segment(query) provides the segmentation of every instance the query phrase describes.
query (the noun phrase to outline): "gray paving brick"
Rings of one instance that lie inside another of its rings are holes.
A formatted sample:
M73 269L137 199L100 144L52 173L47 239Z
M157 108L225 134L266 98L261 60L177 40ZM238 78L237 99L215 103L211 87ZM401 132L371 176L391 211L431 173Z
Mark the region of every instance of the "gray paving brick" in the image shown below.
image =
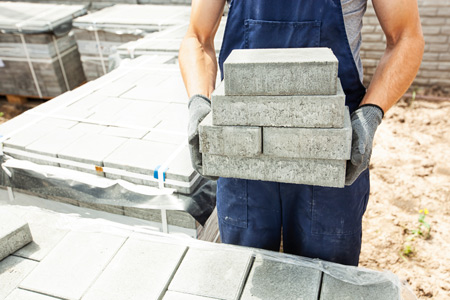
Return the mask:
M344 128L294 128L272 127L264 127L263 132L263 147L265 155L277 157L296 158L336 159L339 160L349 160L351 152L352 130L348 109L345 115L345 123Z
M306 127L334 127L341 128L344 124L345 102L345 95L340 84L338 84L338 90L336 95L322 96L324 95L308 96L225 96L223 81L212 94L212 116L214 125L233 125L256 126Z
M71 128L77 124L79 122L75 121L69 120L62 118L47 117L36 123L36 126L40 126L41 124L50 126L54 128L58 127L61 128L67 128L67 129Z
M185 211L168 210L166 211L167 215L167 221L169 225L179 226L179 227L195 229L197 228L196 222L194 218L188 213Z
M61 298L56 298L37 293L36 293L21 289L16 289L4 300L56 300Z
M110 97L103 95L97 92L93 92L93 93L82 98L69 105L68 108L77 109L91 110L94 107L98 105Z
M21 248L32 241L32 237L28 223L8 210L2 209L0 212L0 261L17 250Z
M28 290L66 299L80 299L108 264L112 258L117 252L124 242L126 238L121 236L110 235L102 233L76 232L70 232L25 279L20 283L20 287Z
M262 153L262 131L261 127L241 126L216 126L212 125L212 115L211 113L199 124L200 150L201 153L217 154L221 155L238 156L249 157L256 156Z
M161 215L161 210L157 209L147 209L131 207L124 207L124 214L127 216L133 217L149 221L160 223L162 222Z
M38 140L42 137L55 130L51 125L45 124L38 124L40 125L35 124L30 127L23 130L15 134L4 142L4 145L8 147L24 150L25 147Z
M83 136L79 139L74 142L63 149L58 153L58 157L71 160L90 164L94 164L98 166L103 166L103 160L111 153L122 144L128 140L119 137L100 135L102 134L88 134ZM69 168L73 168L74 167L65 166Z
M204 297L190 294L188 294L175 292L171 291L167 291L165 295L164 296L163 300L210 300L215 298Z
M295 49L246 49L234 50L224 63L225 95L332 95L336 93L336 82L338 70L338 61L331 50L327 48L299 48Z
M38 119L39 117L35 115L28 114L25 112L4 123L0 125L0 136L6 136L31 123Z
M221 156L217 155L203 154L203 170L205 175L270 181L301 184L306 184L333 187L344 187L345 180L346 160L341 160L300 159L276 158L277 157L262 156L253 158Z
M124 215L124 208L121 206L110 205L92 202L78 201L78 205L81 207L102 211L119 215Z
M70 129L74 131L79 131L85 133L99 133L106 129L107 126L97 125L98 124L84 123L81 122Z
M245 286L241 299L243 300L254 299L267 299L276 300L293 299L314 300L318 299L321 280L321 271L305 267L270 260L257 257L254 262Z
M186 141L187 141L187 131L183 133L172 133L164 131L158 130L152 130L146 135L141 139L157 142L167 143L174 144L178 145Z
M226 299L238 299L242 290L252 259L251 253L247 251L230 251L219 249L195 249L191 248L187 253L172 281L168 290L178 292L213 298ZM203 275L208 273L208 277Z
M187 247L180 245L165 244L134 239L129 238L105 270L83 298L85 300L96 299L158 299L164 292L183 257Z
M71 129L58 128L56 129L25 147L27 151L50 156L57 157L57 153L84 135L84 133L80 131L75 131Z
M147 130L138 129L134 129L121 127L112 126L108 126L106 129L101 132L102 134L121 137L139 139L145 136L148 132Z
M356 299L375 300L396 299L401 300L398 289L394 286L392 282L385 282L374 285L368 285L360 286L351 284L337 279L327 274L324 274L322 284L320 300L325 300L330 299L337 300Z
M14 256L10 256L0 261L0 299L3 299L15 289L19 284L38 264L38 262Z

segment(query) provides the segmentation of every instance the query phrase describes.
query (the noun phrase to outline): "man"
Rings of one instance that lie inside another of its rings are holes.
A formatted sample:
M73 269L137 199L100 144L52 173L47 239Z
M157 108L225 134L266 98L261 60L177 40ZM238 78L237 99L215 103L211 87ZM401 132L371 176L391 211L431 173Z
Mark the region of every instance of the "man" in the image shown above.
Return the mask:
M233 49L247 48L327 47L332 49L339 61L339 76L346 94L346 104L350 108L353 132L351 160L347 164L346 187L341 189L227 178L219 178L217 192L217 206L222 242L268 249L278 251L283 227L284 252L351 265L358 265L361 243L361 223L369 195L369 173L368 168L375 131L386 111L400 98L410 85L418 70L423 53L424 45L416 0L372 0L377 15L386 36L386 49L367 91L361 83L362 69L359 53L361 37L360 33L367 0L231 0L227 24L219 60L219 67L222 72L223 63ZM180 49L179 57L181 70L190 100L189 142L194 167L201 173L201 157L198 151L198 124L210 111L210 96L213 91L218 67L213 43L226 0L193 0L190 25Z

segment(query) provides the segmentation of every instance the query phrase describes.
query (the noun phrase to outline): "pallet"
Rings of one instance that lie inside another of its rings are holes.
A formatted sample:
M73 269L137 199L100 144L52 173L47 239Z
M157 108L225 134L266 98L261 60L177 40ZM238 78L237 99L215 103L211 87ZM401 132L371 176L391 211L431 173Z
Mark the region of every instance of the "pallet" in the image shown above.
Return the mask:
M30 100L49 100L53 98L51 97L44 97L40 98L33 96L14 95L8 94L0 94L0 96L5 96L8 102L9 103L18 105L22 105L26 103Z

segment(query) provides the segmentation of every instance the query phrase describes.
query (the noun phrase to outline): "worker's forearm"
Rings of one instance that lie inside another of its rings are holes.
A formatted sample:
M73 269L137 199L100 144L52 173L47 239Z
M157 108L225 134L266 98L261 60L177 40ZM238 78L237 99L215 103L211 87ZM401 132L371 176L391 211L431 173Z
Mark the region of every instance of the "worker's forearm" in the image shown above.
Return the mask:
M394 46L388 46L383 56L380 61L366 94L361 104L373 103L381 107L385 112L397 102L410 86L416 75L422 59L424 48L423 38L422 35L411 37L401 39Z
M215 83L217 72L217 63L215 51L212 42L204 42L203 44L194 36L186 36L182 42L179 53L179 62L182 75L187 91L189 97L196 94L201 94L210 97L215 87Z

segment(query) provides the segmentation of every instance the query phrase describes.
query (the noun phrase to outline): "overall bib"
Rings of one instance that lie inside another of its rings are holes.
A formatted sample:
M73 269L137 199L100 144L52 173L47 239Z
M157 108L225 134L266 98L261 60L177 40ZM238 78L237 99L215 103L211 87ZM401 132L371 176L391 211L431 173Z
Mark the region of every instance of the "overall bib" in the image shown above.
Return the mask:
M217 190L217 208L222 242L279 251L282 226L284 252L351 265L358 265L361 243L361 221L366 208L369 195L369 171L365 170L353 185L342 188L334 188L227 178L219 178ZM222 48L219 57L219 66L223 77L223 63L233 49L256 48L279 48L330 47L340 62L338 72L346 97L346 103L352 113L357 107L365 94L365 89L361 82L347 38L340 0L231 0Z

